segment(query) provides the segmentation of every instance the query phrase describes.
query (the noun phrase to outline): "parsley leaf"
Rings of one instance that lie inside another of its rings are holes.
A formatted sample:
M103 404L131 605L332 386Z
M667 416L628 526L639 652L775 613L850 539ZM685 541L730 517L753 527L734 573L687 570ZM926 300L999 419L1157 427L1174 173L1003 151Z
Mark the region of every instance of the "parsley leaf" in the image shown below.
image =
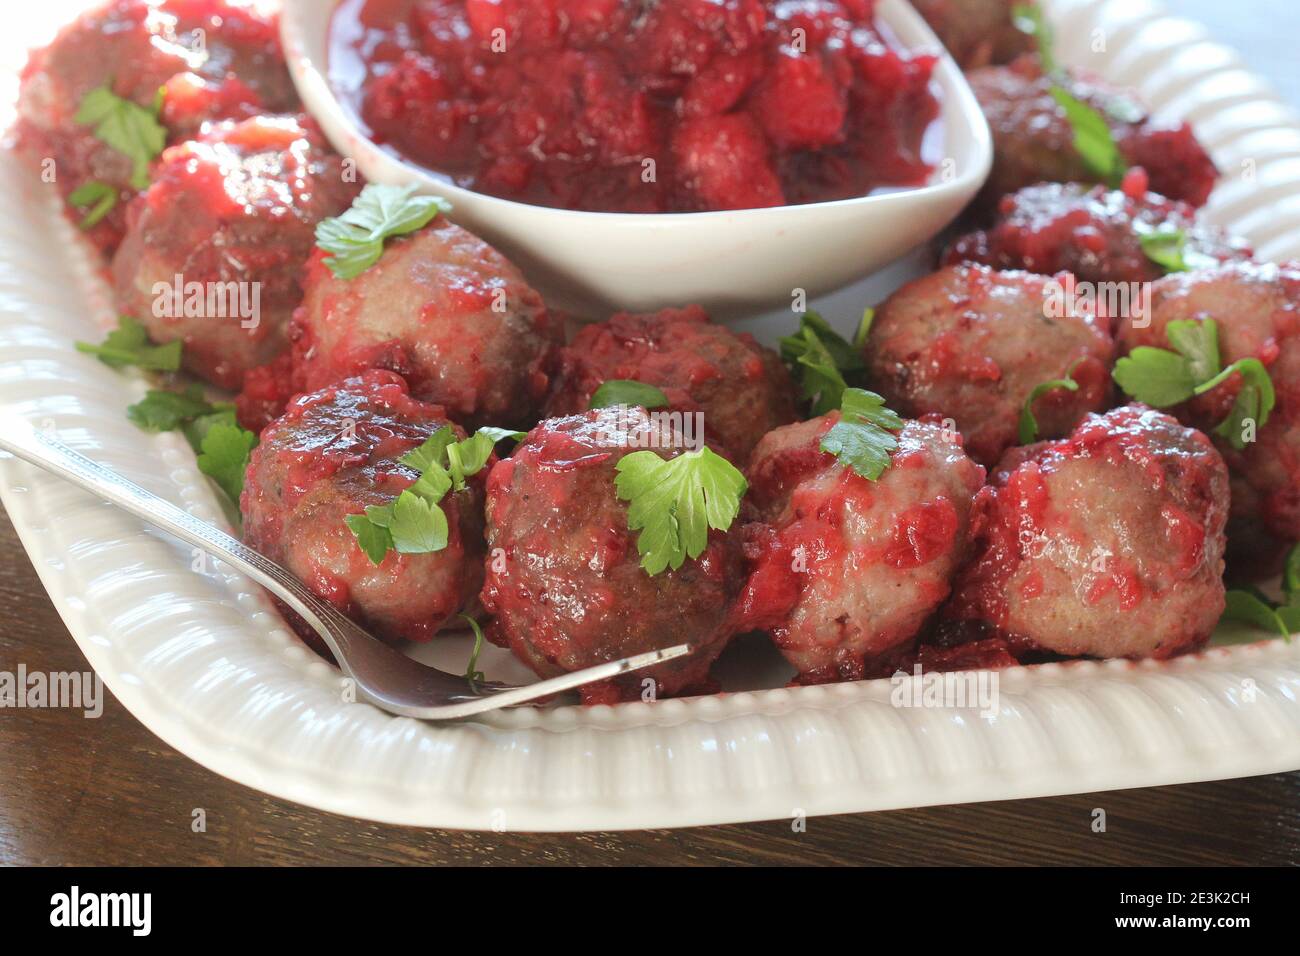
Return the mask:
M119 190L105 183L96 181L88 181L70 194L68 200L71 205L79 209L91 207L78 225L83 230L89 230L101 222L119 202Z
M706 549L709 528L726 532L738 513L741 499L748 487L745 478L733 465L707 447L666 460L652 451L638 451L625 456L618 462L615 482L617 497L629 502L628 528L639 532L637 546L642 568L653 577L667 568L679 569L687 558L696 559Z
M1040 61L1046 75L1056 75L1060 69L1054 54L1054 37L1041 9L1035 4L1027 3L1014 6L1012 10L1012 22L1017 29L1035 39Z
M1075 362L1067 372L1064 378L1050 381L1040 384L1031 391L1022 408L1019 420L1019 444L1024 445L1037 441L1039 430L1038 422L1033 412L1033 405L1043 395L1058 389L1065 389L1075 393L1080 385L1071 377L1079 362Z
M1244 435L1246 421L1253 421L1257 427L1263 427L1268 421L1276 401L1275 389L1267 370L1257 358L1247 358L1234 363L1213 379L1197 389L1197 395L1207 391L1234 372L1240 373L1244 380L1228 416L1215 429L1216 434L1228 440L1233 447L1239 450L1245 446Z
M1276 402L1275 390L1267 370L1258 359L1245 357L1222 369L1216 322L1212 319L1172 321L1166 327L1166 335L1174 351L1145 346L1138 347L1117 362L1112 376L1126 394L1156 408L1168 407L1213 390L1235 374L1241 374L1243 382L1228 416L1215 429L1215 433L1225 438L1239 451L1244 445L1243 429L1248 419L1261 428L1267 423Z
M874 481L890 466L892 452L899 446L894 434L903 428L904 422L895 412L885 406L883 397L873 392L849 387L843 394L840 420L821 438L820 449L833 455L863 478Z
M406 489L400 494L392 506L392 517L388 529L392 537L394 548L400 554L423 554L442 550L448 545L449 529L446 514L438 504L410 489Z
M1289 641L1292 635L1300 632L1300 544L1293 546L1286 559L1282 582L1284 601L1280 604L1272 602L1261 592L1254 588L1242 590L1228 590L1226 597L1226 608L1222 619L1247 623L1265 630L1276 631Z
M130 184L135 190L145 190L149 184L149 166L162 152L166 145L167 131L159 120L162 104L162 89L148 109L118 96L107 85L90 91L82 100L74 120L81 125L93 125L95 138L132 160L133 166Z
M1115 189L1122 184L1127 167L1103 115L1058 84L1054 84L1049 92L1063 110L1073 129L1074 136L1073 145L1088 171Z
M243 489L245 474L252 449L257 443L257 436L251 432L234 425L221 423L215 425L208 430L201 443L201 451L197 460L200 471L212 478L231 500L237 502Z
M453 426L443 425L419 446L400 458L401 463L419 473L417 480L388 505L367 507L364 515L347 515L345 521L363 551L375 565L381 565L389 549L408 554L442 551L448 544L449 524L440 503L449 492L464 490L467 479L484 469L497 441L507 438L522 439L524 433L498 428L483 427L469 438L458 442Z
M107 365L117 368L133 365L143 369L161 371L177 371L180 367L182 346L179 340L156 346L151 343L144 325L129 317L121 316L118 328L110 333L101 345L80 342L74 343L78 351L96 356Z
M669 404L667 397L661 390L651 385L633 380L614 379L606 381L600 385L592 395L589 404L589 409L603 408L617 405L638 406L648 409L664 407Z
M1188 238L1185 231L1167 226L1156 229L1140 226L1137 231L1140 246L1149 259L1168 273L1189 271L1213 265L1215 260L1188 244Z
M811 401L814 416L824 414L839 407L843 393L850 377L855 380L865 369L865 363L858 349L842 337L816 312L806 312L801 317L799 330L796 334L782 338L779 343L782 357L790 366L801 387L804 398Z
M317 246L332 255L324 260L335 276L345 280L354 278L374 265L382 256L385 240L412 233L424 227L440 213L450 210L450 205L440 197L415 194L416 185L398 186L370 184L365 187L349 209L340 216L321 220L316 229Z
M141 429L150 432L173 431L201 416L213 413L217 408L207 401L200 386L192 385L183 392L164 390L149 390L144 399L127 407L127 418Z
M1112 376L1127 395L1155 408L1163 408L1185 401L1193 396L1196 382L1192 375L1187 358L1171 351L1141 345L1118 361Z
M345 522L355 537L359 546L375 566L381 565L389 550L393 549L393 539L385 524L376 523L372 518L365 514L352 514L345 517Z

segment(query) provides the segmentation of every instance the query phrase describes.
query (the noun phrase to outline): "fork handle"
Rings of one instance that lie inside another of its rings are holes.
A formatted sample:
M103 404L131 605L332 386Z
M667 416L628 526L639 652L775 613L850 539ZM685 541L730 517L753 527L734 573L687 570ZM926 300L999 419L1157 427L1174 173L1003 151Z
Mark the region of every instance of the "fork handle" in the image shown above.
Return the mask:
M300 581L234 537L195 517L72 449L49 432L35 428L30 422L16 415L6 414L0 420L0 448L120 507L139 518L200 549L238 569L282 599L320 633L326 630L320 614L328 612Z

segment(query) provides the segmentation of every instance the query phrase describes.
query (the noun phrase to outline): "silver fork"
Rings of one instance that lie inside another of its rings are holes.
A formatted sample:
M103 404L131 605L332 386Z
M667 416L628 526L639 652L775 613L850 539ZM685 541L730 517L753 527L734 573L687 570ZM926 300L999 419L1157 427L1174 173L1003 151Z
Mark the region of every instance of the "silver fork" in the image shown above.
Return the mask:
M88 491L242 571L290 606L323 638L344 673L354 680L358 698L394 714L430 720L445 720L523 704L684 656L694 650L688 643L614 661L523 686L472 680L462 675L453 675L419 663L374 637L314 594L294 575L236 539L194 517L72 449L47 432L36 429L24 419L8 414L0 416L0 448Z

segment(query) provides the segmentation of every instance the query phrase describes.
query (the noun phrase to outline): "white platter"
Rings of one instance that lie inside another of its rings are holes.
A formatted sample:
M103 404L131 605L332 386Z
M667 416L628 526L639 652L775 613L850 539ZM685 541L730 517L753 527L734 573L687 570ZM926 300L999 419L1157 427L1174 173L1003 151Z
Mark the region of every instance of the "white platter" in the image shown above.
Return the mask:
M1300 768L1300 641L1225 647L1166 663L1087 662L1003 671L999 711L987 720L968 710L894 707L888 681L750 692L649 704L513 712L455 725L425 725L340 701L336 672L296 643L258 589L217 567L195 573L189 552L64 484L12 461L0 462L0 496L56 607L88 659L121 702L161 739L218 773L269 793L343 814L416 825L481 829L556 830L667 827L1067 793L1194 781ZM6 152L0 155L0 402L55 427L69 443L210 521L221 521L219 506L182 439L139 433L122 414L145 387L72 350L74 340L94 338L112 321L99 279L76 249L74 230L57 216L54 195ZM1300 254L1300 120L1199 27L1166 17L1154 3L1052 2L1066 60L1139 87L1160 110L1191 117L1229 177L1211 204L1214 219L1246 233L1267 258ZM52 0L3 40L2 103L12 100L15 56L69 17L82 0ZM902 267L818 304L829 314L847 319L878 298L906 271ZM434 653L463 662L464 645L455 638ZM1089 53L1092 36L1105 37L1105 53ZM777 319L754 323L770 336Z

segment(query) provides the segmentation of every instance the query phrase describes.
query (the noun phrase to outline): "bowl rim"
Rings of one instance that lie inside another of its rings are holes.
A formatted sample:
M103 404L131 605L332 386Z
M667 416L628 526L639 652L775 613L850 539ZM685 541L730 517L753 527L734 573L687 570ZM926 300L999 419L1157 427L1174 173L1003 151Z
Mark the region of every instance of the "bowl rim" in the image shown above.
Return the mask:
M938 57L930 84L940 86L938 123L942 125L944 149L954 143L953 133L964 128L966 163L951 178L934 181L939 169L933 170L927 183L879 194L773 207L662 213L644 213L564 209L495 196L462 187L395 151L377 144L359 124L330 81L328 65L330 25L339 6L348 0L283 0L280 21L281 40L291 76L305 111L313 117L337 150L347 155L336 140L345 139L368 151L390 176L367 176L368 181L400 181L446 199L454 213L458 205L486 210L494 207L514 216L552 216L572 221L597 219L610 226L681 224L699 225L778 216L811 216L827 210L893 205L911 200L921 200L968 188L973 192L981 187L991 171L993 156L992 135L980 105L961 70L923 17L905 0L880 0L875 15L886 28L889 42L899 42L908 52L932 52ZM315 31L324 41L324 50L308 42L308 34Z

